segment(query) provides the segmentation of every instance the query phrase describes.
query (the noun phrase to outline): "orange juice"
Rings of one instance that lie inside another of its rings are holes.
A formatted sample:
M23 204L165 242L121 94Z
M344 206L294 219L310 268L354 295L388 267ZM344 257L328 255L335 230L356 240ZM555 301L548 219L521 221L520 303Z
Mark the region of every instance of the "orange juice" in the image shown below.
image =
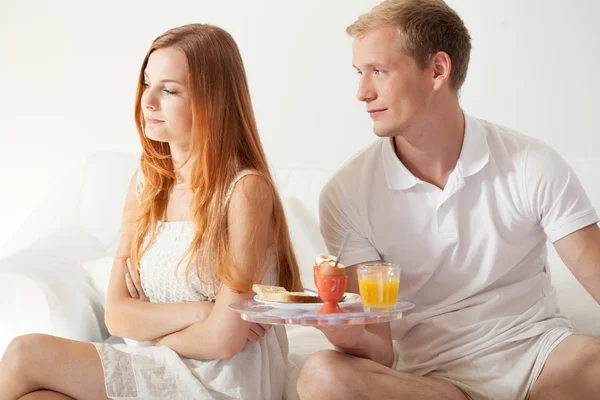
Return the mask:
M362 301L364 307L370 309L383 309L392 307L396 304L400 281L399 276L389 276L376 272L359 278L359 288Z

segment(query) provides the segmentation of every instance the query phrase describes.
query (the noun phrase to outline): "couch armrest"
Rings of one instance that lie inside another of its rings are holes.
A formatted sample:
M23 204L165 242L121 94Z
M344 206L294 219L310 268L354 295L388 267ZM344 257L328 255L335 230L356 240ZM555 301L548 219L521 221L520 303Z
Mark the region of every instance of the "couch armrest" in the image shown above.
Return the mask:
M14 336L29 333L45 333L76 340L87 341L104 341L109 335L104 323L104 312L101 296L90 284L88 275L82 267L82 262L105 254L103 246L94 238L78 230L69 230L40 240L0 261L0 280L4 289L0 291L1 318L0 327L0 351L3 351L8 343Z

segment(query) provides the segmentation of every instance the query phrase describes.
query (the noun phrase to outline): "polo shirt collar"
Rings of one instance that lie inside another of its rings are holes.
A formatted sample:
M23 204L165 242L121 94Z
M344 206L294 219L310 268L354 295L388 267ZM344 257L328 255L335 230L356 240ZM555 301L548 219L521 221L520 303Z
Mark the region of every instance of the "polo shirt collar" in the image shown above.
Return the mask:
M457 165L455 171L460 177L465 178L479 172L487 163L489 159L489 149L486 138L486 132L477 119L465 114L465 130L463 144ZM392 190L407 190L421 181L411 173L398 158L395 152L394 141L394 137L383 138L382 155L382 160L386 179L388 187Z

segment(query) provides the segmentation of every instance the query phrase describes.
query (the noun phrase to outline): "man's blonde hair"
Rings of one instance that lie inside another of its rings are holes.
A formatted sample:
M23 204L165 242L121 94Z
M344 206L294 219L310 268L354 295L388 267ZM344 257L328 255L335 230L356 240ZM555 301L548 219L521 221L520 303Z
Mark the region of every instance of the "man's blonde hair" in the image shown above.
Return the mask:
M347 27L346 32L354 38L360 37L376 29L387 26L398 27L400 48L412 56L421 68L425 68L431 57L440 50L449 55L452 63L450 78L451 86L458 91L464 83L467 73L471 47L471 39L468 31L459 15L442 0L385 0L370 11L360 16L354 23Z

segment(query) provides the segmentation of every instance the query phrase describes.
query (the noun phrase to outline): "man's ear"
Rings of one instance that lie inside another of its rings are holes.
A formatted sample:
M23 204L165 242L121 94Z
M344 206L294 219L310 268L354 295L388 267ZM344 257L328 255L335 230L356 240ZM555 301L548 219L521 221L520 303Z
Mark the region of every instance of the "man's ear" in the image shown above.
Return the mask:
M433 88L437 91L441 89L446 83L449 80L451 71L452 65L450 57L447 53L442 51L439 51L433 55L430 61L430 66L432 67L433 75Z

